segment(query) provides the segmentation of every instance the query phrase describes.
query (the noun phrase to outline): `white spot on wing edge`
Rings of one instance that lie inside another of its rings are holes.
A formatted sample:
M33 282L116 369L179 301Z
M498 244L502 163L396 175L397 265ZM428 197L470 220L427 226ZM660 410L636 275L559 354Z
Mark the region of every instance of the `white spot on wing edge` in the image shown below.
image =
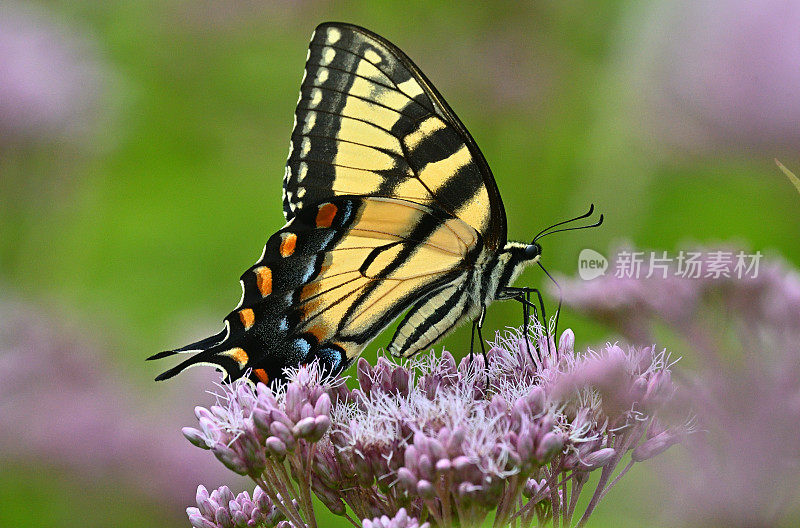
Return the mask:
M306 117L303 129L303 134L307 134L312 130L316 120L316 112L309 112Z
M309 152L311 147L310 139L308 137L304 137L302 142L301 151L301 156L305 157Z
M234 311L238 310L242 307L245 296L245 287L244 283L241 279L239 280L242 291L241 297L239 302L235 308ZM262 249L262 255L259 261L262 260L266 250L266 244L263 251ZM227 325L227 320L226 323Z
M311 93L311 99L308 105L312 108L316 107L321 101L322 99L322 91L316 88L314 88Z
M369 61L375 64L380 63L382 59L380 55L375 51L373 49L369 49L364 53L364 57Z
M297 181L298 183L302 182L307 175L308 171L308 166L304 161L299 164Z
M332 62L335 57L336 53L333 48L326 48L322 54L320 63L322 66L326 66Z
M332 27L327 30L326 42L329 44L333 44L340 40L341 36L341 32L336 28ZM313 35L312 38L313 41Z
M208 362L198 362L189 365L184 368L184 371L188 369L200 366L209 367L214 367L221 375L220 381L225 380L227 376L227 372L219 365L214 363ZM252 381L248 379L245 379L245 382L252 384Z
M315 83L320 85L325 83L327 80L329 76L329 71L328 69L320 68L317 74L315 79Z

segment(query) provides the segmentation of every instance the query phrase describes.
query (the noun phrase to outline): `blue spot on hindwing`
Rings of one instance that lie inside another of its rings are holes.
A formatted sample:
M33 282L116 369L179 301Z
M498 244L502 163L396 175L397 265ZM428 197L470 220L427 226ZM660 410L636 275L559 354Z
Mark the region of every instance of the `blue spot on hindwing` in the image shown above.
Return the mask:
M331 371L336 372L340 371L344 365L344 356L343 352L340 348L331 346L322 346L317 352L317 354L320 359Z
M311 344L309 340L303 337L298 337L291 342L292 353L296 359L296 364L304 361L311 349Z
M282 333L286 333L288 331L289 327L289 322L287 317L281 317L278 322L277 326L278 330Z
M317 266L315 261L318 259L312 258L302 263L297 264L302 267L300 279L300 284L305 284L309 282L311 278L315 275Z

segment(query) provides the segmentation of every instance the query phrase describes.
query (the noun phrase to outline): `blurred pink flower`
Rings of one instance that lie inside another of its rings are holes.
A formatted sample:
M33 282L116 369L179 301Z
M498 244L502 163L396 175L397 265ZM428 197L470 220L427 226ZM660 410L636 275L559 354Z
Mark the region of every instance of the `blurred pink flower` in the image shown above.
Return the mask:
M655 134L655 140L695 152L721 148L732 150L755 146L766 149L797 148L800 144L800 61L800 4L794 0L680 0L671 2L647 2L635 7L620 33L626 36L620 58L627 73L626 83L641 104L640 115L646 128Z
M75 31L57 22L43 11L12 2L4 2L0 7L0 147L18 143L57 141L71 141L85 137L95 123L98 114L104 68L90 42Z
M190 412L210 380L215 373L199 369L170 388L169 394L151 384L153 397L146 396L121 366L112 366L97 344L86 338L87 330L44 315L41 308L7 300L0 302L0 461L6 460L44 470L54 467L64 468L96 485L105 478L116 485L121 484L172 507L189 501L194 497L196 481L216 482L230 477L219 464L215 464L196 450L186 449L185 441L173 425Z
M669 497L673 507L664 509L669 526L727 526L742 527L777 526L800 508L800 484L796 476L800 458L800 273L778 258L762 261L757 277L709 279L653 278L647 280L617 279L612 275L586 282L579 279L562 280L565 304L623 330L635 342L649 341L657 325L670 330L687 344L680 352L696 369L694 373L683 372L678 384L686 409L695 412L697 433L683 440L684 458L667 462L661 470L670 489L661 496ZM660 450L665 440L655 435L646 450Z

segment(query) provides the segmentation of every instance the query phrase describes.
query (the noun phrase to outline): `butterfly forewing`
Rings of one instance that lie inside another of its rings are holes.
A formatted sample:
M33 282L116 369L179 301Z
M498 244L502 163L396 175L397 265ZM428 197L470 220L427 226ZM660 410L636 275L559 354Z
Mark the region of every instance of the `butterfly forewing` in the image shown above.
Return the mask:
M338 195L352 194L401 198L427 205L434 204L475 228L491 249L505 244L505 217L493 177L473 140L440 96L406 55L383 39L360 28L342 24L322 24L315 32L311 42L295 118L284 184L284 213L289 220L298 208Z

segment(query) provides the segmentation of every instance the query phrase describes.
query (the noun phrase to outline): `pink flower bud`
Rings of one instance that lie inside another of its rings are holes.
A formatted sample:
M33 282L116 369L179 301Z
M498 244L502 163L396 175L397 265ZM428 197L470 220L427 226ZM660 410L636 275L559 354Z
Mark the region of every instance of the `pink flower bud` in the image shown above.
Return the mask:
M398 482L405 486L407 490L411 491L416 489L417 479L414 475L409 469L405 467L401 467L397 472Z
M560 433L552 432L547 432L542 438L537 446L535 455L539 462L545 462L563 448L564 444L564 440Z
M300 418L303 419L312 417L316 414L314 412L314 408L310 402L305 402L302 406L300 412Z
M656 456L662 453L674 444L678 442L679 438L675 435L668 431L664 431L645 441L635 448L631 454L632 458L635 462L640 462Z
M581 469L590 470L605 466L607 464L617 455L616 450L612 448L603 448L596 451L594 451L583 457L581 461Z
M446 459L442 459L436 462L435 469L438 474L443 474L449 472L451 468L450 460Z
M270 431L271 435L277 437L286 443L293 435L292 430L283 423L281 422L275 421L270 424Z
M206 450L210 448L206 440L206 437L198 430L193 428L187 427L182 428L182 433L187 440L194 445L198 447Z
M315 426L315 422L313 417L307 417L301 419L292 429L292 435L296 438L305 438L313 432Z
M417 492L420 497L424 499L431 499L436 496L436 492L434 486L429 481L425 480L419 480L417 483Z
M575 336L573 330L568 328L562 334L559 340L558 351L559 357L563 357L568 354L574 354Z
M265 447L270 454L281 460L286 456L287 451L287 447L285 443L277 437L268 437L265 443Z
M326 394L322 394L317 400L314 407L314 411L315 415L330 415L332 405L330 397Z

